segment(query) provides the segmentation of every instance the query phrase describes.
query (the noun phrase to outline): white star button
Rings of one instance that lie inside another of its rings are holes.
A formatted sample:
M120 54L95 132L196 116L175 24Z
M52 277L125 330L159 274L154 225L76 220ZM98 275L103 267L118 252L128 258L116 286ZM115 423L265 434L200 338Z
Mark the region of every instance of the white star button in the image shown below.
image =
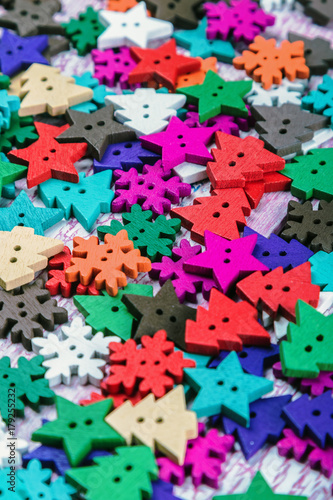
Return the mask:
M100 11L99 15L99 19L102 24L108 28L98 37L98 48L102 50L109 48L114 48L122 46L134 46L146 48L150 42L171 37L174 29L172 23L165 21L149 17L147 14L147 10L145 2L142 2L126 12L119 12L104 10Z

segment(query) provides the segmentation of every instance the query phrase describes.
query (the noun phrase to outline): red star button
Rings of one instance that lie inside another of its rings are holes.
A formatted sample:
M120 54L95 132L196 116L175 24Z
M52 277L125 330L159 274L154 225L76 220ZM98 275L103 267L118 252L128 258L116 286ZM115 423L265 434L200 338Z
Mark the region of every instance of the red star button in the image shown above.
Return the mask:
M132 84L136 83L147 82L153 79L174 92L177 79L180 75L191 72L196 71L200 69L200 62L198 59L177 54L176 49L176 41L172 39L157 49L144 49L136 47L131 47L131 54L134 60L138 61L138 65L133 69L129 75L128 82Z
M35 122L35 126L39 135L39 139L35 142L26 148L12 151L8 154L8 158L16 163L28 166L27 185L29 189L51 178L77 183L79 179L74 163L83 157L87 148L87 144L60 144L55 138L69 128L69 124L59 127L50 125L39 122Z

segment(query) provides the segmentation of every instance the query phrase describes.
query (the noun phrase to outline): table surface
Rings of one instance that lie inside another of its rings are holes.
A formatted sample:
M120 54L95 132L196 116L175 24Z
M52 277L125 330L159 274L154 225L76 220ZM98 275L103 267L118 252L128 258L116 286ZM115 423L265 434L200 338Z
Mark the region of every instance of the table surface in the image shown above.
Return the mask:
M229 455L220 475L218 490L203 486L194 488L189 477L182 487L174 487L174 494L183 499L192 500L207 500L218 494L242 493L246 491L256 471L260 470L276 493L307 496L311 500L326 500L332 497L331 492L332 479L328 479L318 472L310 469L309 465L280 457L275 446L266 446L247 462L239 450ZM273 232L277 233L283 227L287 212L288 201L293 198L289 192L264 194L259 205L247 219L248 226L267 236ZM321 36L333 43L333 26L321 27L314 24L298 10L289 11L285 10L273 12L276 17L275 25L267 29L264 36L268 38L274 37L279 41L286 38L289 30L311 37ZM106 214L98 218L91 232L87 233L75 219L63 220L45 232L45 236L58 238L71 248L74 235L86 237L97 234L96 229L98 225L109 223L111 219L122 219L119 214ZM90 55L79 57L74 49L60 54L51 60L53 65L59 67L65 75L80 75L86 71L93 71L94 67ZM38 414L28 407L25 411L25 420L18 419L17 428L17 436L29 442L32 432L41 426L43 418L52 419L56 418L55 406L45 407ZM55 18L62 22L71 17L75 17L89 5L101 10L106 5L100 0L82 0L78 2L71 0L62 0L63 10ZM96 386L79 386L76 376L71 386L60 385L53 388L55 393L78 403L80 399L88 397L92 391L96 391ZM35 355L27 352L20 344L13 345L8 338L1 341L1 353L10 357L12 361L12 366L16 366L18 357L23 356L29 359ZM193 185L191 196L182 201L182 205L192 204L194 198L201 196L209 196L210 183L206 181ZM230 65L219 63L219 73L226 80L242 79L246 76L244 71L237 71ZM56 296L59 305L68 309L69 321L81 315L73 304L73 300ZM274 391L268 395L294 394L296 390L282 380L274 380ZM25 190L36 206L43 206L35 188L28 190L25 181L21 180L15 184ZM91 161L84 160L77 164L78 171L85 171L89 176L92 172ZM137 282L154 285L154 294L160 288L158 282L152 280L147 276L142 276ZM184 237L189 239L189 233L182 228L176 241ZM310 82L310 88L315 88L321 78L313 77ZM30 442L29 450L36 448L39 444ZM326 147L333 146L333 139L322 146ZM266 373L267 378L274 379L271 370ZM2 200L0 206L8 206L8 200ZM197 303L206 304L201 296ZM46 278L46 272L39 275ZM186 55L187 50L179 49Z

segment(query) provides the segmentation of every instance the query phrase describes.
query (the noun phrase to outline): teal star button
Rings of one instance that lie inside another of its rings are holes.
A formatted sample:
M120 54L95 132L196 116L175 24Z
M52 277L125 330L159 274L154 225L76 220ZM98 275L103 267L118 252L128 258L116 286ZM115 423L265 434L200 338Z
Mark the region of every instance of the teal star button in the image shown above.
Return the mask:
M248 427L250 422L250 417L249 404L258 399L273 389L273 382L264 378L244 373L235 351L228 355L216 369L206 368L193 368L184 370L186 379L190 386L198 393L191 409L196 412L198 417L207 417L222 413L224 415L244 426Z
M177 32L174 35L177 45L185 48L189 50L192 57L198 57L205 58L213 56L217 58L219 62L232 63L232 61L235 56L235 52L233 47L230 42L221 40L208 40L206 36L207 22L207 18L204 18L197 28L192 30L185 30Z

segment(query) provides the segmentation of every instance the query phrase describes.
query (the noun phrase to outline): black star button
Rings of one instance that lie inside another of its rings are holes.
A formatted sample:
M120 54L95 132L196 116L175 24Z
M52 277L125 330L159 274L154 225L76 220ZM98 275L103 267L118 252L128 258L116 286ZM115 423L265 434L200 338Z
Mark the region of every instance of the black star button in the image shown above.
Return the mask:
M202 0L146 0L147 7L153 13L154 17L171 22L178 28L189 29L196 28L198 24L196 9L202 2Z
M116 143L134 140L136 139L136 134L131 128L119 123L114 120L114 107L111 105L100 109L91 114L83 112L75 111L70 109L66 111L66 117L71 125L67 130L57 137L58 142L87 142L89 150L93 157L100 161L108 145Z
M196 320L196 309L180 304L171 280L165 283L155 297L147 297L136 295L124 295L122 300L125 304L130 312L139 322L138 326L134 335L134 339L139 342L142 336L147 335L152 337L159 330L165 330L167 333L167 338L175 343L178 348L185 350L185 324L187 319Z
M64 34L64 28L58 23L53 20L52 16L61 9L61 2L58 0L45 0L39 3L25 0L15 0L13 8L0 18L0 26L5 28L14 29L21 37L32 36L43 34Z

